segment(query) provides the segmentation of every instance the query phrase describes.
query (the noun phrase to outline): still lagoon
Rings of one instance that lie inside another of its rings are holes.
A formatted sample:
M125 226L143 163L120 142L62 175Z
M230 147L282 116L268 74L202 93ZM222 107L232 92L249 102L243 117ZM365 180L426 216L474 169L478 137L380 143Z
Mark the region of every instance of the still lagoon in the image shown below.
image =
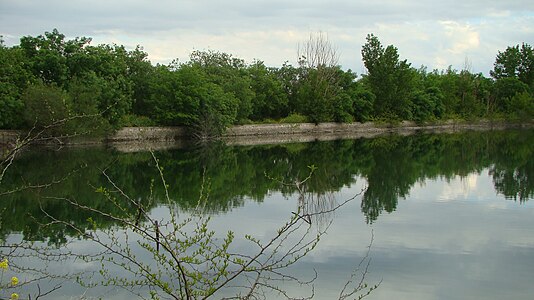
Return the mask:
M27 151L10 167L0 187L0 197L2 257L9 257L12 245L22 243L39 247L43 244L57 252L92 248L91 242L67 227L41 226L50 221L46 213L80 227L87 226L88 217L99 230L122 230L114 221L101 219L62 203L58 198L69 198L102 210L113 209L95 190L110 183L104 172L123 192L144 203L154 218L165 219L171 210L188 217L196 207L201 192L209 180L209 196L201 212L211 217L209 225L221 237L229 230L235 233L234 249L246 253L254 248L242 237L248 234L260 238L268 238L301 207L311 213L329 211L313 218L312 225L320 230L327 228L317 247L288 270L294 276L305 279L317 276L313 283L314 299L338 299L341 290L361 261L369 262L365 280L369 285L380 284L366 299L533 299L532 276L534 272L534 130L506 130L438 134L424 133L405 136L390 134L376 137L334 141L253 146L227 146L222 143L200 147L185 147L152 152L144 151L123 153L112 148L40 148ZM132 295L122 289L111 286L83 287L64 275L95 271L98 266L78 261L43 261L36 257L27 258L14 255L10 261L21 269L11 269L4 279L15 273L23 283L38 278L27 267L45 270L47 275L18 289L22 295L61 286L43 298L57 299L102 298L107 299L132 299ZM310 296L310 285L282 284L277 285L292 297ZM152 183L160 177L152 155L158 158L168 185L170 204L164 201L164 189ZM316 168L311 178L298 188L289 184L306 178L312 165ZM265 296L269 299L278 299L280 295L272 292ZM229 296L226 290L214 298ZM298 197L304 193L304 202Z

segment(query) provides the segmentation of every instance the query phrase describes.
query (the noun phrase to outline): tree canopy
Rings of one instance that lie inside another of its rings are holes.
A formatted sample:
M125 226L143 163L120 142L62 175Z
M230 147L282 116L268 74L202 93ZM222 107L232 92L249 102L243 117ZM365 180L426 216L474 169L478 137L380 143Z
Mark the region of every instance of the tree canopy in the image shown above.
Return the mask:
M230 125L257 122L295 121L334 122L410 120L422 122L451 118L501 117L515 119L531 119L534 114L534 54L531 46L527 44L512 46L497 54L491 78L466 70L434 70L430 72L424 67L417 69L400 57L399 50L393 45L384 46L377 36L369 34L361 50L363 62L368 72L359 76L350 70L344 70L338 65L336 48L323 33L313 35L299 47L299 60L296 66L286 63L280 67L269 67L259 60L249 63L230 54L216 51L194 51L187 62L180 63L176 61L168 65L152 64L141 46L129 51L125 46L112 44L92 45L92 38L80 37L69 40L55 29L42 35L21 37L19 45L7 47L0 39L0 129L30 128L38 124L60 117L85 116L87 120L69 123L63 130L74 132L102 131L123 126L140 126L153 125L188 126L196 136L208 137L221 134Z

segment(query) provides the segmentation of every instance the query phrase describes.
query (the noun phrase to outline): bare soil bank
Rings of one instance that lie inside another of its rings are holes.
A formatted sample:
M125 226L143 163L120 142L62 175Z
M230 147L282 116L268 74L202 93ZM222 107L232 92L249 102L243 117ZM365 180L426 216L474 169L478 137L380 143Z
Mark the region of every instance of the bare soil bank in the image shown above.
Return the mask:
M316 140L330 140L351 138L370 137L382 134L395 133L406 135L421 131L432 132L451 132L467 130L497 130L509 128L534 128L534 121L523 123L514 123L499 121L480 120L475 122L455 121L450 120L431 124L419 125L413 122L404 121L398 124L386 124L369 122L365 123L326 123L316 124L310 123L242 125L228 128L222 139L229 144L242 145L252 145L297 142L304 142ZM127 127L119 130L111 136L105 139L78 139L74 141L62 141L67 144L100 144L107 143L123 151L135 151L140 148L169 148L187 144L188 137L186 128L182 127ZM0 144L9 144L14 142L20 133L19 131L6 130L0 132Z

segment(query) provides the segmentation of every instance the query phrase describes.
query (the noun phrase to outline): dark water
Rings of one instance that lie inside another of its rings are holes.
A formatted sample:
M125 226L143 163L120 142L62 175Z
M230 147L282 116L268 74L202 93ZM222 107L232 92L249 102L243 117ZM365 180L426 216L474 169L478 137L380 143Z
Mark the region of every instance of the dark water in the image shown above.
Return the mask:
M268 236L287 220L298 207L297 190L294 185L281 185L274 177L290 183L308 176L310 164L318 169L303 187L308 200L306 206L309 211L327 210L365 190L363 194L337 210L314 220L318 227L333 222L318 247L291 269L297 275L306 277L316 269L319 275L315 283L315 299L335 299L352 272L365 255L372 238L368 283L383 283L367 299L532 299L534 295L534 204L534 130L512 131L474 132L447 134L391 135L367 139L247 147L216 145L209 147L156 152L169 186L169 195L182 214L186 214L196 207L204 179L209 178L209 198L204 211L212 216L211 227L225 231L232 230L237 237L245 234ZM37 241L61 247L91 247L86 240L73 241L78 233L67 227L39 227L50 219L42 211L82 228L89 228L88 217L102 230L116 227L113 221L65 205L58 197L73 198L81 204L120 214L106 199L95 194L96 187L110 186L102 170L125 192L138 200L156 216L168 215L162 186L150 184L159 175L149 152L125 153L99 148L94 149L35 150L25 153L10 169L0 188L0 192L23 189L0 197L1 224L0 237L7 243L17 240ZM72 283L63 283L62 288L52 294L54 299L67 299L84 294L106 293L106 298L126 299L130 296L123 291L98 288L88 291ZM47 267L50 272L64 272L66 268L84 268L74 264ZM308 294L294 286L286 286L294 297ZM238 238L236 246L248 252L246 243ZM7 248L2 248L2 256L7 255ZM24 271L18 271L18 277L24 277ZM42 185L39 189L23 187Z

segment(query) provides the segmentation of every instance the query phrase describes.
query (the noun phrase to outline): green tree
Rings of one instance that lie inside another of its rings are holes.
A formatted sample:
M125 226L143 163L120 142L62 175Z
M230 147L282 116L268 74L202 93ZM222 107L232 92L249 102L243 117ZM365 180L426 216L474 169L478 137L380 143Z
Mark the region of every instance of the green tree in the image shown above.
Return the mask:
M133 50L128 52L126 60L128 75L132 83L132 112L139 115L143 115L143 112L149 108L145 100L149 98L149 80L153 73L154 68L148 59L148 55L139 45Z
M414 121L423 121L427 119L439 119L443 117L446 111L445 100L445 96L440 83L441 83L444 72L442 70L441 74L438 70L434 70L428 73L426 67L422 66L417 72L416 79L416 91L413 97L413 105L412 110ZM426 109L425 113L421 113L416 107L421 106L421 99L423 103L431 104Z
M160 65L154 68L148 80L148 97L145 101L146 109L144 114L162 125L176 126L180 125L192 128L196 136L204 138L220 135L229 126L235 123L237 119L239 101L233 93L227 92L220 86L213 82L205 69L197 64L175 64L168 66Z
M247 71L251 79L251 88L254 94L252 101L252 112L250 116L252 120L260 120L268 118L278 119L288 115L288 93L285 92L283 83L279 77L277 76L276 69L266 67L262 61L256 61L248 67Z
M20 48L15 47L9 48L4 45L0 38L0 124L0 128L4 128L9 129L18 128L23 125L23 120L22 116L23 108L23 103L20 97L22 93L26 88L34 79L30 72L26 68L27 61L24 56Z
M71 58L75 60L77 54L84 51L84 47L90 43L91 39L83 37L70 40L65 40L65 35L61 34L57 29L53 29L52 32L46 32L42 35L35 37L29 36L25 36L20 39L20 47L24 52L29 61L29 66L35 76L39 78L45 83L49 84L53 83L61 87L67 84L69 77L73 75L69 67Z
M48 84L37 82L26 89L22 95L22 100L24 103L24 119L27 126L31 128L34 127L40 129L61 121L67 119L69 115L69 102L70 100L67 93L59 87L53 84ZM58 128L54 126L48 134L61 134L65 127Z
M130 68L128 64L129 58L129 52L122 46L100 45L96 47L86 47L86 58L90 66L85 72L94 73L99 79L101 83L101 89L100 96L97 98L99 111L101 111L103 116L114 126L118 126L121 118L131 112L133 101L133 82L130 73Z
M224 88L211 81L209 76L202 67L194 64L182 65L178 72L180 85L179 95L175 98L182 107L185 108L182 112L188 114L189 124L194 130L194 134L199 138L203 139L218 136L224 132L226 128L237 121L240 100L232 93L224 91ZM180 110L175 111L180 113Z
M525 105L520 105L520 107L514 107L511 100L515 96L519 94L527 93L528 95L529 88L526 84L521 81L516 77L503 77L496 80L494 84L494 95L497 107L499 111L507 113L511 113L517 109Z
M25 36L20 39L20 47L28 61L27 67L35 77L39 78L44 84L54 85L68 91L73 80L96 76L99 81L98 97L94 97L98 109L111 125L118 126L121 118L131 112L134 99L134 82L136 86L136 96L140 98L146 95L142 93L146 88L145 80L149 63L146 59L146 55L139 47L129 53L124 46L108 45L90 46L91 39L83 37L69 40L55 29L37 37ZM89 112L80 112L89 115ZM79 82L74 85L79 86Z
M534 98L531 93L525 92L520 93L516 93L510 100L510 108L512 113L514 117L527 121L531 121L534 116Z
M399 60L399 56L397 48L391 45L384 48L378 38L372 34L366 36L366 42L362 48L362 56L364 64L368 72L366 82L372 92L376 97L374 104L375 114L380 117L406 119L411 119L411 97L414 91L414 84L415 72L406 60Z
M440 72L436 70L429 73L420 73L422 83L420 89L420 93L426 93L431 87L434 94L437 106L434 115L438 118L456 118L460 117L467 118L472 118L481 117L494 110L495 104L492 96L493 80L486 78L481 74L474 74L466 69L459 72L450 67L445 70Z
M413 104L412 109L413 120L417 122L422 122L436 118L440 118L442 116L444 108L443 103L443 95L438 87L430 87L426 89L418 91L415 93L412 99Z
M309 117L310 121L316 123L333 121L333 106L332 108L333 100L332 95L327 92L331 87L329 83L321 79L322 76L319 70L315 69L309 69L304 72L305 75L299 79L299 83L296 100L297 100L297 111Z
M0 128L5 129L9 129L18 128L21 124L21 118L20 117L23 110L23 105L20 99L18 91L16 86L8 82L0 81Z
M252 83L247 71L247 67L244 60L236 58L229 54L220 52L210 51L194 51L190 56L190 60L189 64L202 69L206 75L208 80L223 89L225 93L230 93L238 100L237 117L237 121L245 120L249 118L252 112L252 100L255 94L251 88Z
M169 126L184 125L188 126L194 123L195 117L195 112L198 108L198 104L194 101L183 102L187 99L181 96L181 85L179 71L172 71L169 67L162 65L158 65L153 70L148 78L148 94L147 98L143 100L145 109L139 113L152 119L158 124Z
M509 47L503 52L499 51L494 64L494 69L490 71L491 76L496 79L511 77L517 78L521 81L529 86L532 92L534 88L534 52L532 48L529 44L524 43L520 46L518 45Z
M354 93L353 104L353 110L352 108L354 119L359 122L363 122L371 120L373 113L374 102L376 97L371 91L364 86L365 85L360 84Z
M73 118L68 122L69 131L78 134L103 135L111 131L111 126L107 119L104 118L99 107L99 99L101 98L105 82L93 73L87 73L81 77L75 77L70 80L68 93L70 101L69 110L69 115Z
M424 80L425 82L425 87L436 86L439 88L443 95L444 112L443 113L445 118L453 118L457 117L458 113L458 108L460 101L460 97L458 91L459 80L458 79L459 76L457 71L453 69L449 66L446 70L439 72L437 70L433 72L426 75Z
M288 114L294 113L298 112L297 99L298 90L299 86L299 79L301 76L301 68L294 67L294 66L286 62L282 66L275 71L277 77L280 81L284 92L287 96L288 100Z
M459 97L459 102L456 111L463 116L468 118L475 117L481 117L484 113L484 104L488 101L484 98L488 96L487 85L485 85L485 79L482 74L474 74L467 70L462 70L457 77L457 93Z
M295 100L297 112L301 113L309 117L311 121L316 123L334 121L350 121L351 116L350 112L342 111L346 108L351 109L350 97L340 95L339 77L343 74L338 65L338 54L336 49L323 33L320 32L316 34L311 34L308 40L299 47L298 53L300 70L298 79L299 83Z
M356 107L355 102L362 99L358 97L358 87L361 85L356 82L357 75L351 70L343 71L340 67L336 67L337 70L336 75L335 96L332 107L333 109L333 117L335 122L345 122L345 123L354 121Z

